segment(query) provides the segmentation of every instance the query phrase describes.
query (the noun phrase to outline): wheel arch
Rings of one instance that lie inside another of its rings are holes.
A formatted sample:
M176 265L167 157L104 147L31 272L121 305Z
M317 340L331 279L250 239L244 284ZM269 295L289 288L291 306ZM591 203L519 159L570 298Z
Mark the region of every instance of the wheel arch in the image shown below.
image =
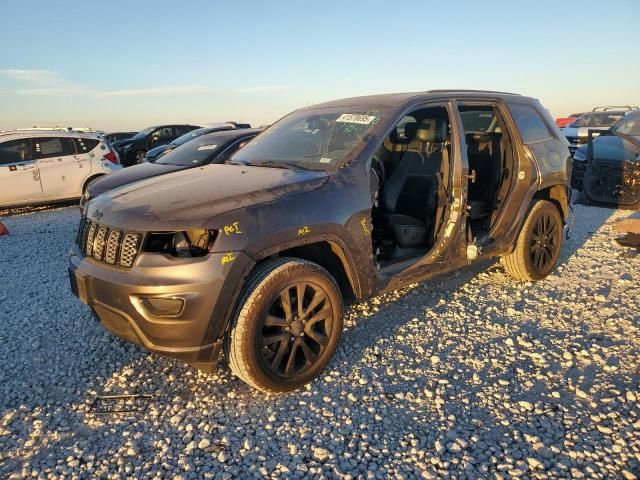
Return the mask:
M331 235L313 240L285 244L276 250L270 249L263 252L258 259L254 269L265 261L277 257L291 257L310 261L324 267L334 278L339 285L344 301L350 301L360 297L362 293L353 260L342 242Z
M535 193L532 199L530 209L536 200L540 200L540 199L549 201L554 204L558 208L565 223L566 224L569 217L569 196L566 185L562 184L555 184L539 190Z
M103 173L98 173L89 176L85 179L82 185L82 188L81 193L84 194L88 186L92 181L96 180L101 177L102 177L106 175Z

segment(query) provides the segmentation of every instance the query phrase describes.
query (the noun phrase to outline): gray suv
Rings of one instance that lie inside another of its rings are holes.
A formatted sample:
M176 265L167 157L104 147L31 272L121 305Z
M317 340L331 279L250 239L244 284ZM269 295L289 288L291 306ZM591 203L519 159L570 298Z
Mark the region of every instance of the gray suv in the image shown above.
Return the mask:
M224 164L203 166L141 181L104 193L87 203L68 262L72 291L93 309L101 324L115 335L160 354L176 357L206 371L214 366L222 349L233 373L257 389L270 392L295 390L317 376L331 359L341 336L345 304L437 276L491 257L501 257L506 271L517 279L529 281L546 278L559 259L569 215L570 154L561 132L537 100L501 92L443 90L392 94L338 100L297 110L268 128Z

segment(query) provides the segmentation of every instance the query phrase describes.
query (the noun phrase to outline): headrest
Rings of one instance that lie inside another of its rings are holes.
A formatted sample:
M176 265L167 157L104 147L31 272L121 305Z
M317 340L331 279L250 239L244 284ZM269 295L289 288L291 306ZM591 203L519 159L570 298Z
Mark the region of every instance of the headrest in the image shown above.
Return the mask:
M391 142L394 144L407 144L411 142L415 137L417 126L416 122L410 122L412 123L407 123L399 127L394 128L390 135Z
M404 128L405 136L409 141L413 140L416 136L416 135L418 128L418 124L414 122L409 123L405 124Z
M439 118L429 118L421 121L417 126L417 130L416 135L417 139L423 142L436 143L440 143L444 142L448 134L448 123L446 120Z

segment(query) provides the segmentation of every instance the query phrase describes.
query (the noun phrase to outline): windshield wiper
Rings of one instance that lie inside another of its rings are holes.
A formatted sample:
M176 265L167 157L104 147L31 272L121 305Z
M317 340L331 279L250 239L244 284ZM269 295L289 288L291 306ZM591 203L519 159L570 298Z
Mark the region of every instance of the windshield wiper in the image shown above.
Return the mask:
M247 163L247 165L261 167L275 168L292 169L303 168L296 165L289 163L281 161L271 160L261 162L255 163Z

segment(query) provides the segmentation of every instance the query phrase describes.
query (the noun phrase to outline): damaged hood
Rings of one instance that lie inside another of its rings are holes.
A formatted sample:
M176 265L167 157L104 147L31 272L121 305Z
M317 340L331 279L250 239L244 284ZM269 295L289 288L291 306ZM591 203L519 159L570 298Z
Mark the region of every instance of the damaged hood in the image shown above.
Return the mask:
M217 164L180 171L147 179L104 193L89 202L86 209L88 218L106 225L134 231L163 231L205 226L209 219L223 213L311 191L325 183L329 177L326 172L237 165Z

